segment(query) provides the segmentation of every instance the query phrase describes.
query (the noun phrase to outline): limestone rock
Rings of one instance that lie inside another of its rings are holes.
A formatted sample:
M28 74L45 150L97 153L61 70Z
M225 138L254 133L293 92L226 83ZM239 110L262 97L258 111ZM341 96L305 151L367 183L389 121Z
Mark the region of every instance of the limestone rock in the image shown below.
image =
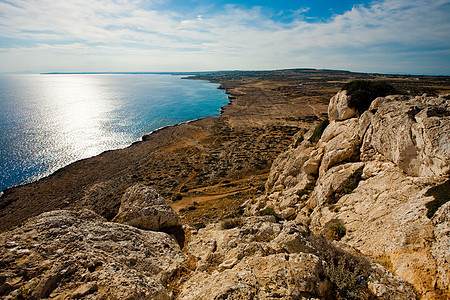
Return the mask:
M427 218L425 204L433 199L424 195L429 187L446 178L450 169L450 103L447 96L437 97L386 96L375 99L368 110L358 118L344 110L349 100L345 92L340 92L330 101L329 114L331 121L316 144L309 143L305 139L301 144L297 143L275 160L266 187L266 194L255 203L249 202L249 213L270 207L277 217L283 219L294 219L299 224L309 224L314 232L321 233L330 221L339 220L346 228L346 234L339 243L349 246L378 261L385 267L413 285L423 299L449 299L449 237L448 204L441 207L432 221ZM369 285L372 292L378 296L399 299L408 299L400 290L395 291L375 280ZM344 193L342 189L358 171L358 181ZM295 246L297 239L292 235L283 239Z
M305 163L310 164L318 163L321 159L322 153L318 151L314 152L315 149L310 146L307 142L301 144L298 148L290 149L278 157L273 163L269 177L266 183L266 190L271 193L287 188L292 188L298 183L299 179L313 171L310 169L315 167L306 166L308 173L304 173Z
M346 185L345 185L349 180L353 176L364 167L364 163L358 162L360 163L349 163L335 166L328 170L323 176L319 178L308 202L309 207L314 207L327 203L331 204L336 202L341 195L350 193L352 191L345 191Z
M366 160L371 158L371 151L374 150L396 164L407 173L414 176L440 176L450 173L449 163L450 159L450 105L448 100L444 98L428 97L417 97L406 100L404 96L388 96L384 98L377 98L370 108L374 113L369 112L365 113L370 120L370 124L364 137L361 152L361 157Z
M431 253L437 262L437 266L438 276L437 284L440 288L445 289L445 287L450 295L450 292L450 224L450 201L441 206L435 214L432 220L435 227L434 229L435 241L433 245Z
M448 225L441 214L436 217L441 227L436 228L426 216L425 204L433 199L424 195L433 180L429 178L422 178L418 179L404 174L400 168L391 162L367 162L363 172L364 178L353 192L339 199L332 209L328 206L318 206L312 214L311 228L319 233L328 221L335 219L341 220L348 231L342 241L363 253L381 262L395 274L406 280L414 286L424 299L441 299L438 295L448 289L447 279L448 267L444 253L448 252L448 241L444 238L448 231ZM441 286L437 289L436 282L441 282ZM440 235L440 241L435 237L435 233ZM433 252L437 258L432 257Z
M177 214L155 190L141 184L137 184L127 189L121 199L121 205L118 214L113 220L115 222L130 225L141 229L159 231L164 231L165 228L177 226L181 226L181 222Z
M358 118L353 118L340 122L334 121L329 124L323 133L318 146L324 148L324 154L320 165L319 176L320 176L331 167L337 164L350 161L355 155L359 156L359 149L361 142L358 135Z
M328 109L328 116L330 120L345 120L353 117L357 114L355 108L349 107L349 101L351 96L347 96L347 91L344 90L339 92L331 98Z
M184 284L182 292L179 296L178 299L264 299L276 298L291 299L301 299L300 297L305 294L326 297L331 287L330 283L321 280L322 269L321 260L313 254L299 253L293 254L275 254L264 257L246 257L236 264L232 269L228 269L221 272L216 271L210 274L201 272L197 273L193 276ZM318 292L320 286L324 286L322 295Z
M181 285L179 299L269 299L273 298L292 299L300 299L304 297L326 299L333 299L338 289L345 289L346 285L341 285L347 276L357 276L346 269L347 265L339 260L349 258L347 263L355 261L352 253L347 253L310 232L305 227L295 224L293 220L277 223L273 216L243 218L241 226L225 230L216 224L210 224L192 235L186 251L199 260L191 277ZM381 268L366 262L362 268L367 268L367 280L379 290L373 289L382 299L403 299L391 295L400 295L414 300L414 294L408 284ZM354 289L363 287L355 284Z
M165 287L166 280L181 266L185 259L176 241L166 233L141 230L130 226L109 222L89 210L72 211L61 210L44 213L27 221L23 226L11 231L0 234L0 260L2 267L1 275L7 278L1 292L4 299L29 298L58 298L63 299L74 298L103 299L172 299L172 295Z

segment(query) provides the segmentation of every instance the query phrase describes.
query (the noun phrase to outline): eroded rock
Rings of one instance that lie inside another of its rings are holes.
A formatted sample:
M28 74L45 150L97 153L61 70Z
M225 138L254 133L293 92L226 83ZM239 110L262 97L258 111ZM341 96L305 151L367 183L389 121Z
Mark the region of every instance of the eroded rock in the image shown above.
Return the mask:
M363 144L361 150L361 156L366 160L371 159L371 150L373 149L397 165L408 174L415 176L441 176L449 173L450 149L450 103L444 98L428 97L424 96L407 99L403 96L388 96L384 98L376 98L370 109L376 113L365 112L370 119L370 124L364 137Z
M294 219L297 224L308 224L313 231L320 234L332 220L339 220L346 230L341 242L380 262L383 266L413 285L423 299L445 299L449 297L449 258L447 254L449 249L448 204L441 207L431 222L427 215L425 204L433 199L425 194L431 186L446 180L450 169L450 147L448 133L450 129L450 107L448 96L436 97L387 96L375 99L368 110L356 119L350 113L346 118L344 111L339 112L338 105L345 107L346 93L342 91L331 100L329 111L331 121L316 144L305 141L294 145L274 161L269 178L265 195L247 203L247 213L257 213L269 208L281 219ZM374 283L369 286L375 295L400 299L408 298L399 291L396 295L389 288ZM345 187L349 180L355 182L349 187ZM296 211L286 214L287 209Z
M54 297L65 298L86 298L129 299L173 299L172 295L165 287L166 281L181 265L185 259L176 241L166 233L141 230L130 226L109 222L89 210L73 211L60 210L44 213L27 221L23 226L11 231L0 234L0 259L2 266L2 273L6 273L8 278L17 278L13 281L9 281L8 289L2 291L2 295L7 299L34 297L39 298Z
M119 211L112 221L115 222L133 226L145 230L162 231L174 235L181 247L183 247L185 238L180 219L174 210L166 203L165 199L158 194L155 190L145 185L137 184L127 189L122 197Z
M187 249L189 253L198 259L195 269L188 280L181 285L178 299L269 299L273 298L292 299L312 298L327 299L334 299L339 292L341 296L350 295L350 291L356 295L370 294L371 290L382 299L402 299L399 295L415 299L413 291L407 283L359 256L341 249L292 221L278 223L273 216L243 218L241 225L234 228L224 230L217 224L211 224L193 234Z
M347 91L344 90L339 92L331 98L328 109L328 116L330 120L345 120L353 117L357 114L355 108L349 107L350 96L347 95Z
M181 222L177 214L155 190L146 186L138 184L127 189L121 199L121 205L118 214L113 220L115 222L130 225L141 229L159 231L168 227L181 226Z

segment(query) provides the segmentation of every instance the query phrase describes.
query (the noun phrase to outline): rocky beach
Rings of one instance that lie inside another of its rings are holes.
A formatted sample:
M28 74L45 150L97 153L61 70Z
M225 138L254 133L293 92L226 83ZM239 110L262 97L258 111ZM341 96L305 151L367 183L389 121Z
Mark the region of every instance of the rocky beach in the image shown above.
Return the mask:
M280 299L448 299L450 295L449 163L450 159L450 77L384 75L325 70L299 69L261 72L220 72L198 75L190 79L216 81L229 95L230 103L223 107L221 117L202 119L158 130L127 148L107 152L72 164L37 182L6 190L0 200L0 296L9 299ZM355 102L357 92L345 84L359 79L389 83L397 93L375 96L364 107Z

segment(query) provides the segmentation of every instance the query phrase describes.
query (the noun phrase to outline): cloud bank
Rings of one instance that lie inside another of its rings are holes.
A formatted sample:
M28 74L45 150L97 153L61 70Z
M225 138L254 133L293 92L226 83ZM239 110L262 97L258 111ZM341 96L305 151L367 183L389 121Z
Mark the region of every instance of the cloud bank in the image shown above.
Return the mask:
M11 1L0 1L0 72L29 71L37 72L48 71L184 71L250 69L272 69L302 67L342 69L367 72L396 73L450 74L450 1L438 0L394 0L374 1L367 5L355 5L351 10L324 20L317 21L307 17L308 8L299 8L290 22L280 22L267 10L257 7L246 9L232 5L225 5L219 10L207 6L195 7L182 13L163 5L161 1L119 0L89 0L67 1L41 0L15 0Z

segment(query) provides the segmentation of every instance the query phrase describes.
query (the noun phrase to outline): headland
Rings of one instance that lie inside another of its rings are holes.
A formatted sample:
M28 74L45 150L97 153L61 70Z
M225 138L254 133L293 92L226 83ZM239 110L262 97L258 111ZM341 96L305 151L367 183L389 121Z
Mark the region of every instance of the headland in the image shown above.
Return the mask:
M68 208L89 208L108 219L112 219L119 209L121 196L126 188L136 183L140 183L153 187L166 198L173 201L172 205L191 224L204 223L236 213L244 200L262 193L273 160L292 142L294 134L307 129L326 117L329 99L347 82L356 79L374 79L389 80L408 92L416 94L433 91L445 92L448 87L448 77L412 76L369 74L340 71L305 69L245 72L241 71L198 74L189 79L208 80L219 84L229 93L230 103L223 108L221 116L202 119L161 129L143 137L143 141L135 143L128 148L104 152L97 156L76 162L39 181L6 190L0 200L0 229L4 230L20 224L27 218L49 210Z
M441 77L362 74L339 71L302 69L258 72L221 72L192 77L220 83L230 96L230 103L223 108L220 117L202 119L157 130L126 149L111 151L74 163L37 182L8 190L1 199L0 261L3 270L0 274L0 295L12 299L32 298L177 299L448 299L450 293L448 253L450 216L449 182L450 158L448 133L450 128L450 77Z

